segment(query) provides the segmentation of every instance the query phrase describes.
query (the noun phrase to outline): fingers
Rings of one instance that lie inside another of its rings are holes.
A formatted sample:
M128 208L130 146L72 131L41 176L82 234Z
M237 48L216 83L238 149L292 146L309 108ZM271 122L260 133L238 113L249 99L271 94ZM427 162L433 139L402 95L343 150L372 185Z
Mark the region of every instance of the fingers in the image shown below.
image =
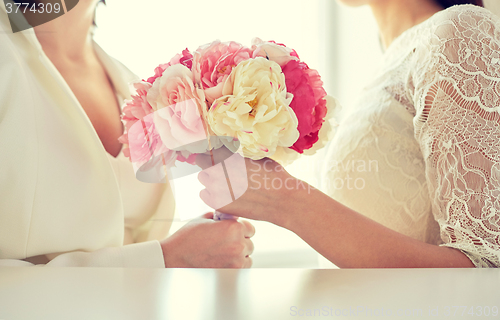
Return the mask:
M197 165L203 169L206 169L212 166L212 159L210 155L200 154L198 154L195 159L195 161L196 165Z
M201 217L205 219L213 219L214 213L212 212L208 212L203 215Z
M242 196L248 189L248 180L245 159L237 153L233 154L226 150L224 154L221 152L220 159L230 155L224 162L211 166L212 161L211 156L201 155L196 158L197 164L205 169L198 174L198 180L205 186L208 193L204 191L202 199L209 206L217 210L230 204L235 200Z
M216 210L225 206L232 201L229 192L226 192L229 194L224 197L225 196L217 197L213 196L207 189L204 189L200 191L199 196L202 201L207 205L212 208Z
M250 237L246 237L243 241L243 251L242 251L239 259L237 259L241 262L239 263L238 267L243 268L249 268L252 266L253 262L252 258L250 256L254 251L254 246L253 242L248 238ZM247 233L252 235L255 233L254 228L251 224L245 221L244 221L245 229L251 229L251 233Z
M252 258L248 256L249 257L245 257L244 264L243 263L243 268L251 268L251 267L253 263L253 262Z
M206 189L204 189L200 191L199 196L202 201L209 206L212 207L210 203L210 194L208 190Z
M201 183L207 187L200 192L200 196L203 201L208 205L216 210L225 206L233 202L233 197L232 193L229 188L228 184L228 180L224 172L224 170L221 164L216 165L206 169L198 174L198 178Z
M233 268L250 268L252 265L253 261L251 257L250 256L253 252L254 251L254 247L253 242L249 239L244 239L243 242L243 249L242 251L237 253L235 257L233 254L233 258L231 262L231 263L228 264L228 267Z
M203 171L202 171L198 173L198 179L200 183L206 187L209 185L210 180L210 176L207 172Z
M243 254L244 257L248 257L249 256L253 253L254 249L254 245L252 241L251 240L246 238L247 239L244 239L245 248Z
M225 160L233 155L233 152L224 147L217 149L210 150L210 154L200 154L196 156L195 163L203 169L206 169L215 165Z
M245 238L250 238L254 236L255 234L255 228L249 221L245 220L238 221L243 224L244 228L244 229L243 233Z
M250 257L254 251L254 245L250 238L255 234L255 228L251 223L245 220L240 221L236 220L208 221L204 220L199 220L186 225L179 233L183 230L186 231L189 226L194 233L188 233L188 240L198 239L195 242L191 241L192 244L196 244L196 246L180 251L187 255L191 255L193 261L189 261L188 265L200 267L234 268L250 268L253 262ZM213 219L214 213L208 212L201 216L201 219ZM193 253L201 251L207 254L202 255L196 254L193 257ZM201 256L207 259L200 261L196 260ZM180 241L185 244L190 241Z
M247 191L248 187L248 176L245 159L237 153L235 153L229 158L224 162L226 166L227 178L230 182L231 186L235 199L237 199L243 195Z

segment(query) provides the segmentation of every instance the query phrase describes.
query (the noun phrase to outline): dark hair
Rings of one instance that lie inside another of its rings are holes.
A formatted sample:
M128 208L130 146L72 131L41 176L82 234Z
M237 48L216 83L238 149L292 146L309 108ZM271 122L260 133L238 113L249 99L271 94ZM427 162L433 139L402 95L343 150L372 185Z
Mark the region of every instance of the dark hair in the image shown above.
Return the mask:
M479 6L484 7L483 2L483 0L435 0L439 5L446 9L447 8L456 5L466 4L470 4Z

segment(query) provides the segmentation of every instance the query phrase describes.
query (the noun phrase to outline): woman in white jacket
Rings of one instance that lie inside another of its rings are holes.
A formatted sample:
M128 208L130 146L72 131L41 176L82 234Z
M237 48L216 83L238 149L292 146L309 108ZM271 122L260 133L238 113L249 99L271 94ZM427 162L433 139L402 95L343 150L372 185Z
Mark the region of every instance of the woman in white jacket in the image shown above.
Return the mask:
M92 41L93 17L98 0L80 0L78 5L64 15L50 22L13 34L11 27L35 21L37 13L26 10L26 14L7 13L14 3L7 2L7 6L0 5L0 219L0 266L16 265L135 267L250 267L251 261L253 227L247 222L228 221L216 222L210 219L210 213L189 223L167 239L174 208L172 192L168 184L145 184L136 180L131 165L121 152L122 146L117 140L123 129L120 119L120 100L130 97L128 85L136 77L127 69L109 56Z

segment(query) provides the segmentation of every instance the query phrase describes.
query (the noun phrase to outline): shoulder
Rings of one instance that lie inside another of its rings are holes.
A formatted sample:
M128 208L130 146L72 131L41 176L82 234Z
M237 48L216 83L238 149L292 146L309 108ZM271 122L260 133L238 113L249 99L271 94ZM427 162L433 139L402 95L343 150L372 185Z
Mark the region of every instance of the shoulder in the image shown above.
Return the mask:
M25 68L27 64L26 62L34 57L38 57L41 47L37 47L33 42L36 37L33 29L26 30L13 33L11 26L11 22L4 8L0 4L0 66L2 69L2 75L4 78L4 69L11 69L15 66L19 68ZM15 17L12 19L19 19L19 17Z
M494 19L500 19L495 14L483 7L469 4L465 4L463 5L456 5L448 8L439 12L436 16L440 19L446 18L450 19L472 17L480 17L480 18L484 17Z
M455 45L458 43L466 43L485 44L489 45L491 41L500 41L500 17L494 14L490 11L482 7L471 5L457 5L449 8L438 13L431 18L428 25L429 36L428 41L430 51L441 51L446 47L449 49L459 49Z
M0 8L0 57L0 61L5 59L7 54L8 53L14 51L13 38L20 37L17 35L12 33L8 17L5 11ZM1 59L3 57L4 59Z
M471 5L457 5L441 11L437 13L419 25L413 28L407 37L409 46L415 54L413 57L417 67L431 64L444 56L448 62L457 63L467 58L474 51L476 56L494 51L500 51L500 17L494 14L490 11L482 7Z
M469 4L464 5L456 5L449 8L440 12L439 19L437 20L452 20L463 23L463 26L470 25L476 25L475 22L479 22L488 20L493 21L499 21L500 17L496 15L490 11L482 7ZM474 21L470 20L473 19Z
M0 109L8 108L5 103L6 99L13 99L13 95L5 94L10 91L10 88L19 88L26 85L27 75L32 72L32 68L33 63L29 63L38 57L38 52L26 39L25 35L20 32L13 34L8 23L8 18L4 17L0 17L0 81L2 90L0 90ZM15 99L22 99L26 95L20 95Z
M459 5L439 12L425 22L415 38L415 48L410 71L410 91L413 96L415 105L422 109L427 102L429 97L434 94L438 87L450 93L453 86L464 99L474 99L479 101L477 96L482 93L489 94L487 88L494 87L500 82L500 17L481 7L470 5ZM485 98L480 102L484 105L491 103Z
M448 77L457 77L458 75L482 73L491 77L500 77L500 64L498 64L500 56L500 17L481 7L470 5L461 5L449 8L438 13L428 20L424 31L418 39L415 52L416 52L414 69L420 73L425 72L428 76L432 74Z

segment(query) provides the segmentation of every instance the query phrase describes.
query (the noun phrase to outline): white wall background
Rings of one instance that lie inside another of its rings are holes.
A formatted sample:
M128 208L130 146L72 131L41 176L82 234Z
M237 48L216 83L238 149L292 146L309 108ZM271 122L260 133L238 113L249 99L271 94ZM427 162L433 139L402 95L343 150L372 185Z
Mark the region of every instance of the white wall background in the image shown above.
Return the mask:
M141 78L150 77L157 65L168 61L173 56L187 47L193 51L200 45L219 39L223 41L233 40L249 46L252 38L259 37L264 40L275 40L295 49L299 55L310 67L318 70L323 78L327 92L337 97L346 109L353 104L358 92L369 79L374 70L381 55L376 28L368 8L353 9L340 6L333 0L209 0L172 1L168 0L107 0L107 6L100 6L97 15L96 41L111 55L120 60ZM293 233L265 222L255 222L257 233L253 239L255 246L254 267L298 267L313 268L318 267L317 253ZM191 217L198 216L209 210L198 197L201 187L194 176L175 180L175 189L177 204L177 218L171 231L177 230ZM288 168L292 174L317 186L318 179L314 164L323 154L319 154L316 158L304 157Z

